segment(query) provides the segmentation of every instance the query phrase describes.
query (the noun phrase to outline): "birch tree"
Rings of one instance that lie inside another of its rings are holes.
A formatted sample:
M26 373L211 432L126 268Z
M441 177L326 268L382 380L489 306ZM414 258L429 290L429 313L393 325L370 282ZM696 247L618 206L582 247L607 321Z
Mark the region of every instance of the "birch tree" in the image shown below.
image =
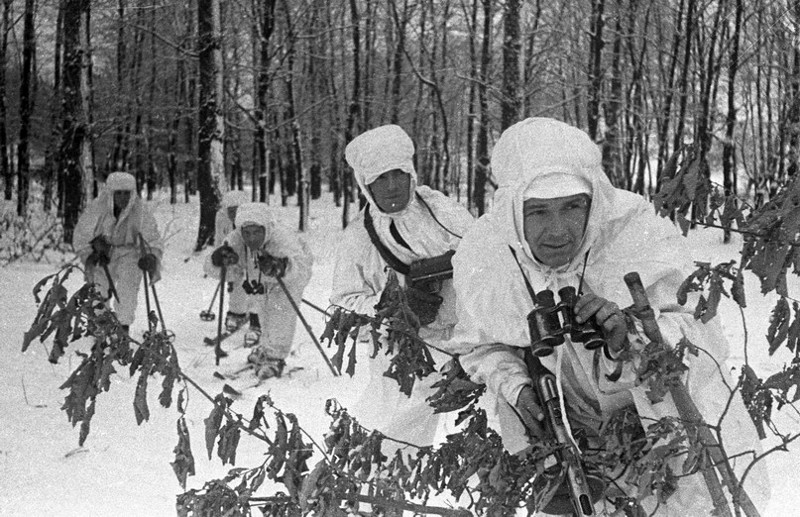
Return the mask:
M197 5L198 20L199 88L199 124L197 185L200 197L200 218L196 248L198 252L205 246L212 243L215 225L215 216L220 202L220 182L224 180L224 160L223 153L224 123L221 111L221 95L223 87L221 58L220 11L218 0L198 0Z

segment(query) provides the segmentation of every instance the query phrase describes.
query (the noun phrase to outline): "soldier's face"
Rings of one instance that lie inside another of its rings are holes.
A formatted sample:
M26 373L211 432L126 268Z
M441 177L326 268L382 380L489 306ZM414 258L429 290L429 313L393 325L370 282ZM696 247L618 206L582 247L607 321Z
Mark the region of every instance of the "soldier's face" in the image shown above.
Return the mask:
M241 232L245 245L251 250L256 250L261 248L265 241L266 235L266 229L262 226L253 224L249 224L241 228Z
M382 174L368 186L370 193L379 209L386 213L393 213L401 211L407 206L410 199L410 185L411 175L399 169L392 169Z
M113 194L114 204L115 208L121 211L127 206L130 201L132 194L132 192L128 190L116 190Z
M523 204L524 230L525 237L535 257L542 263L548 266L557 267L567 264L574 258L580 247L588 218L592 198L585 194L577 194L570 196L547 199L532 198L525 200Z

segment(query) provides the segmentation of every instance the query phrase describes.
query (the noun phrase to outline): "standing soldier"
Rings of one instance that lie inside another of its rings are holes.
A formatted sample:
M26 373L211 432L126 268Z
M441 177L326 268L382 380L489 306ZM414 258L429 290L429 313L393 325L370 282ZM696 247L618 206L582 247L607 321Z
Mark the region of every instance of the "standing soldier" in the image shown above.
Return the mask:
M403 129L395 125L386 125L365 132L349 143L346 149L346 160L353 169L356 181L368 202L364 209L345 231L338 251L330 302L361 314L372 316L387 284L387 267L397 272L410 307L420 319L419 337L432 345L440 347L451 336L455 320L455 295L451 280L444 280L438 295L409 284L405 276L411 264L434 258L449 257L473 219L466 209L450 198L426 186L417 186L417 177L413 162L414 148L413 142ZM363 425L378 429L393 438L421 445L431 445L437 437L440 421L425 399L433 393L431 385L439 379L433 374L415 384L410 398L400 392L397 383L382 375L389 365L389 356L370 359L371 380L363 398L352 411ZM445 354L430 348L435 363L441 367L450 358Z
M250 201L250 196L244 191L233 190L226 193L222 196L221 206L216 215L214 247L220 247L229 233L236 228L235 223L236 214L239 206ZM242 288L241 282L228 282L229 302L225 322L227 332L234 332L244 325L248 317L247 310L247 301L246 294Z
M109 174L100 196L92 202L81 215L74 230L73 245L85 268L86 282L97 284L102 293L107 293L107 298L114 298L114 308L120 323L127 332L134 320L143 270L149 274L152 282L159 281L163 246L156 221L152 213L136 191L136 179L130 174L123 171Z
M297 315L283 287L297 304L302 298L303 292L310 279L313 258L304 242L296 235L276 223L268 205L261 203L247 203L239 206L235 220L235 229L228 234L223 244L208 257L205 266L206 272L211 276L219 278L224 267L226 279L243 287L251 319L250 328L245 337L245 346L257 346L248 357L248 361L253 364L258 378L280 377L285 366L285 361L291 351L296 323Z

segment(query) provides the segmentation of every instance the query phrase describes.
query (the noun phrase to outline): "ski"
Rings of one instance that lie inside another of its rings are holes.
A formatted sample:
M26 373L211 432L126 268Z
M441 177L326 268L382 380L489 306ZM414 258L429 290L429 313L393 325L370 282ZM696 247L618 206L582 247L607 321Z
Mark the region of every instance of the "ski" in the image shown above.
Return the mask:
M229 337L236 332L232 332L224 331L220 336L208 337L203 337L203 341L206 346L215 347L219 343L223 342Z
M241 326L233 331L225 330L218 336L209 337L207 336L203 338L203 341L206 346L216 347L218 343L224 342L230 337L242 330Z
M213 376L218 379L227 381L231 381L239 379L241 375L254 369L255 365L249 363L242 368L229 372L214 371ZM303 367L292 367L282 373L280 377L272 377L272 379L290 378L293 373L303 370ZM264 379L256 385L259 385L267 379Z

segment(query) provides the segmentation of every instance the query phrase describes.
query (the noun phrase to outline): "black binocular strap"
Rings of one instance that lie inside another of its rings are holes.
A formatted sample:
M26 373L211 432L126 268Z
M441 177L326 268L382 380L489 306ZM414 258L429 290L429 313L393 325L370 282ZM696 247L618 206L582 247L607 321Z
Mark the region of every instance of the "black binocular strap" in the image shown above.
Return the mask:
M372 242L385 262L393 269L399 273L405 275L409 274L409 266L405 264L388 249L380 240L376 232L372 218L369 211L370 205L368 204L365 209L364 225Z

